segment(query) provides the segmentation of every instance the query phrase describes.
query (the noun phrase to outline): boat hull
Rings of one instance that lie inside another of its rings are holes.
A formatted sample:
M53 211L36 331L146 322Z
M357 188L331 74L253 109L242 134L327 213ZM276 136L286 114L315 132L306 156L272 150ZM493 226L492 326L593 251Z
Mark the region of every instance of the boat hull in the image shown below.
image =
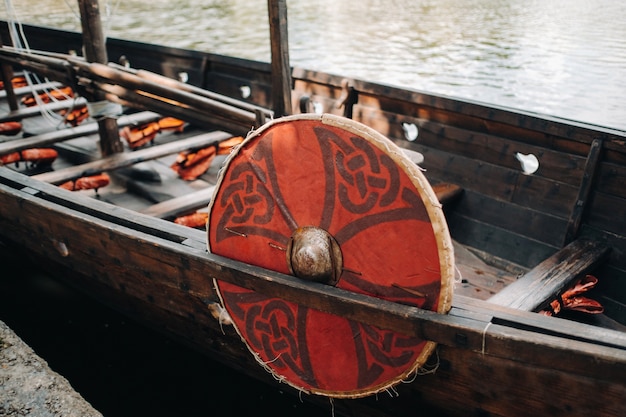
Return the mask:
M218 301L212 282L214 277L246 284L248 278L264 281L281 279L281 275L211 255L206 251L203 232L128 211L87 197L75 196L48 184L44 184L2 167L0 173L0 227L3 239L24 249L30 256L42 260L65 281L138 320L167 333L240 371L270 383L275 383L273 377L259 366L231 327L220 323L210 307ZM460 330L445 337L451 341L446 344L440 343L424 369L409 383L399 385L387 394L355 400L335 400L336 412L366 412L371 415L412 415L421 407L456 415L480 414L516 416L528 415L530 411L550 415L623 415L626 409L623 399L626 392L623 376L626 371L626 352L618 347L599 346L513 328L500 330L499 339L510 334L510 340L503 341L503 347L491 347L495 339L487 338L490 306L482 302L482 309L463 305L457 301L447 320L457 321L456 327L484 326L484 339L480 339L481 330L465 334ZM528 343L540 346L544 356L534 365L518 343L520 338L526 338ZM309 400L325 403L325 397L305 396ZM614 343L624 343L616 333ZM295 391L282 384L282 389Z

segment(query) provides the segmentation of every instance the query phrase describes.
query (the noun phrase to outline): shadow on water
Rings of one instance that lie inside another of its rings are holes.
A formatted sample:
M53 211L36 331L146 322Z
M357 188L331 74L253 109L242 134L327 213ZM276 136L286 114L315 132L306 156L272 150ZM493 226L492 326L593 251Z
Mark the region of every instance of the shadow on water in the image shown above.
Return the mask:
M138 325L134 322L52 279L24 257L0 243L0 319L15 331L55 371L64 376L81 395L105 416L207 416L222 412L226 415L319 416L332 416L330 406L326 409L302 402L297 397L233 371L203 355L178 344L159 333Z

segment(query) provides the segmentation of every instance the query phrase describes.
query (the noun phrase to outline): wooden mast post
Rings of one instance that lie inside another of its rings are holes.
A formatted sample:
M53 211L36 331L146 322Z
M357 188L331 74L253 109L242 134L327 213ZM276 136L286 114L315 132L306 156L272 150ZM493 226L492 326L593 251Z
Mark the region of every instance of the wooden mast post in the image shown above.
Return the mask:
M270 28L271 49L272 89L272 104L274 112L277 117L292 114L291 95L291 72L289 56L288 39L287 8L286 0L268 0L268 9Z
M88 62L94 62L104 64L108 64L108 59L104 35L101 22L98 0L78 0L81 18L83 41L85 57ZM103 156L119 153L123 151L123 145L119 136L119 130L116 119L112 117L106 116L98 121L100 140L100 149ZM104 93L99 92L95 92L91 96L86 98L90 101L102 101L106 99Z
M12 66L6 63L2 63L0 66L0 74L4 83L4 88L6 92L7 96L7 100L11 111L15 111L19 109L19 106L16 94L15 93L12 82L13 76L13 71ZM0 47L4 46L0 37Z

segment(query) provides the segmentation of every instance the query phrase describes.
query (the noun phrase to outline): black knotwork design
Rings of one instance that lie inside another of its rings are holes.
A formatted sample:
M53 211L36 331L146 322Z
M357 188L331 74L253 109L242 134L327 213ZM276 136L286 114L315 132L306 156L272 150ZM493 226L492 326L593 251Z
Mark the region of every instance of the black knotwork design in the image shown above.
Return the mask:
M297 330L305 328L304 324L307 308L297 308L298 312L294 314L293 306L279 299L266 300L267 302L253 304L246 309L238 309L238 311L243 312L246 332L250 346L258 351L262 351L276 370L287 367L297 374L305 381L313 384L314 378L309 359L306 343L303 339L304 335ZM245 302L245 297L236 297L241 301L240 308ZM256 294L251 294L252 299L256 299Z
M357 363L359 364L358 375L358 383L359 387L366 387L373 383L380 375L384 370L390 367L397 368L411 364L415 359L415 346L422 342L420 339L411 337L404 336L398 333L355 322L350 322L357 355ZM392 351L396 352L392 355Z

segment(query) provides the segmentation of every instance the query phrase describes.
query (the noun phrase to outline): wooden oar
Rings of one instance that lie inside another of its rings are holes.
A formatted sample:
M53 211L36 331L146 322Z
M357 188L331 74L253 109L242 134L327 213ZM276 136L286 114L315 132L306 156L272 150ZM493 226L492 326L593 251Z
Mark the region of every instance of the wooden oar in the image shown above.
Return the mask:
M117 70L106 65L93 63L86 66L81 66L79 70L88 72L98 80L101 80L124 87L129 90L135 90L139 93L161 101L172 102L213 114L250 124L255 122L255 115L253 111L246 110L217 101L200 95L170 87L145 79L139 77L133 74Z
M233 104L234 99L222 97L218 100L218 93L201 93L191 88L182 89L176 82L162 83L160 76L143 71L140 76L128 71L123 71L114 66L95 63L87 63L82 59L67 55L60 58L58 54L53 57L20 52L11 48L0 48L0 60L4 60L42 74L52 79L72 85L77 84L92 94L98 91L104 91L107 99L116 102L120 102L133 107L171 114L185 120L226 128L233 124L238 127L236 133L240 134L260 125L273 112L243 103ZM188 116L181 115L182 107ZM163 112L164 108L170 108L169 112ZM178 112L172 108L177 108Z
M268 119L273 118L273 112L266 108L243 101L234 99L230 97L210 91L188 84L145 70L137 70L117 65L109 62L109 66L135 75L140 78L172 88L177 90L189 92L195 94L254 113L260 111Z
M144 110L150 110L165 114L208 128L213 128L218 127L240 135L247 133L255 124L255 119L252 115L244 121L238 122L226 117L222 117L216 114L204 112L192 107L187 106L183 103L175 102L158 96L142 94L117 85L94 82L94 85L107 93L105 96L107 100L129 107Z

